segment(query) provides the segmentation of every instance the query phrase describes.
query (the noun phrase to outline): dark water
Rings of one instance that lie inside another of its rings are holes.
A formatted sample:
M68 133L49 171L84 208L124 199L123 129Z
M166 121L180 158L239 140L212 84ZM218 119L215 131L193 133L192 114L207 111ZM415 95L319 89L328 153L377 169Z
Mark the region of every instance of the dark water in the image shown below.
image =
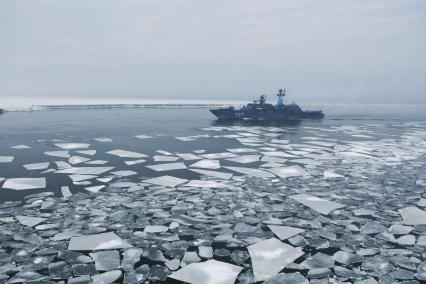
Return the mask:
M293 144L299 142L300 137L309 134L309 128L325 128L346 125L352 126L369 125L374 125L387 135L394 130L397 134L404 129L389 128L389 125L426 119L426 112L422 112L422 108L415 108L411 107L387 109L388 113L380 107L373 109L354 108L351 112L342 113L342 109L328 107L327 118L320 120L308 120L286 123L256 122L224 122L216 120L210 113L207 108L201 107L196 108L176 107L172 108L75 109L46 110L29 112L25 111L8 112L0 116L0 155L7 155L14 156L15 160L11 163L0 163L0 177L10 178L17 177L37 177L39 171L27 171L22 165L26 164L57 161L62 159L44 155L45 151L61 150L53 145L59 141L68 142L89 143L98 152L93 159L104 159L109 161L115 166L123 159L103 153L115 149L122 149L144 153L150 156L154 154L156 150L163 150L171 152L189 152L199 149L204 149L208 152L219 152L225 149L240 146L234 139L198 139L186 142L178 141L174 137L206 134L199 129L204 127L217 126L270 127L277 127L283 129L283 138L290 139ZM51 173L45 174L48 182L46 190L58 193L61 185L71 185L68 176ZM2 189L0 196L0 200L18 200L30 193L39 192L43 190L27 190L21 191ZM140 164L120 168L136 171L144 177L151 177L157 174ZM195 178L196 176L184 171L171 171L173 175L184 178ZM102 143L92 140L97 137L107 137L112 139L114 143ZM140 134L154 136L155 139L137 139L133 137ZM30 149L12 149L11 146L22 144L32 147ZM334 132L334 139L354 139ZM72 191L80 191L79 186L72 186ZM370 112L365 115L361 112Z

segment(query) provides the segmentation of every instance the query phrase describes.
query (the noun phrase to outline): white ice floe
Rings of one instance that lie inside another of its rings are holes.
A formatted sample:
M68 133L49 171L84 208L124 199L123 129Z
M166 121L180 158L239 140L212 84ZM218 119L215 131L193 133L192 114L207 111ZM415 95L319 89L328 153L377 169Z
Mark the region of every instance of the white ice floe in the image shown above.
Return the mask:
M74 165L89 161L91 160L89 159L84 157L78 156L74 156L70 157L68 161L69 163Z
M205 262L192 263L179 270L176 272L172 273L169 277L173 279L192 284L231 284L235 283L236 279L241 271L242 267L219 261L215 260L209 260Z
M282 178L295 177L303 176L307 175L307 173L302 167L298 166L290 166L286 167L283 167L267 169L271 172Z
M56 164L57 169L62 169L71 168L72 166L68 163L64 161L57 161L53 162Z
M179 157L169 156L159 155L155 155L152 157L154 161L159 162L173 162L179 159Z
M24 168L28 170L44 170L48 168L50 163L48 162L44 162L46 163L39 163L27 164L23 165Z
M95 234L94 235L80 236L71 237L70 242L69 240L68 250L77 251L83 251L104 250L126 248L128 248L132 246L127 242L118 237L115 233L111 232Z
M236 154L241 153L248 153L259 152L255 149L249 148L233 148L231 149L225 149L228 151Z
M147 225L146 227L145 225L144 232L147 233L160 233L167 232L169 228L170 227L159 225Z
M16 218L19 222L20 223L25 226L32 227L33 227L45 221L47 219L45 218L35 217L29 216L25 216L20 215L16 216Z
M65 158L69 158L70 156L69 151L47 151L43 153L46 155L56 157Z
M255 282L263 281L277 274L289 264L293 262L304 254L302 250L286 244L275 238L264 240L252 245L248 246L249 256L250 254L253 269L253 273Z
M154 137L147 135L138 135L133 137L136 137L134 138L143 139L147 139L154 138Z
M123 162L127 165L133 165L143 163L147 161L143 159L137 159L139 160L127 161Z
M190 169L190 170L198 173L204 175L228 180L232 178L233 174L229 173L227 173L219 171L204 170L198 169Z
M296 194L289 197L308 207L320 213L321 214L327 215L334 210L345 207L345 205L335 202L326 200L312 195L306 194Z
M145 180L143 181L150 184L160 185L170 187L174 187L182 184L187 182L188 180L175 177L166 175L164 176L162 176Z
M85 162L85 164L92 165L103 165L107 163L109 163L109 161L103 160L91 160L93 161L89 161Z
M260 153L266 156L276 157L285 158L295 158L299 156L297 156L280 151L268 151L266 152L262 152Z
M185 169L187 168L185 164L181 162L177 162L175 163L168 163L152 165L148 165L145 167L152 169L152 170L161 172L162 171L167 171L174 170Z
M10 178L5 181L2 187L6 189L22 190L33 189L38 189L45 188L46 186L46 179L44 178Z
M268 226L275 235L281 240L285 240L304 232L304 229L297 228L293 227L286 226L268 225Z
M206 154L202 155L203 158L208 159L218 159L233 158L238 156L238 155L228 152L224 152L222 153L214 153Z
M195 162L196 163L190 165L190 167L200 168L207 169L218 169L222 166L220 166L220 162L217 160L212 160L204 159L206 160L202 160Z
M70 197L71 195L72 197L72 194L68 186L62 186L61 189L62 197L65 198L65 199Z
M93 139L99 142L104 143L112 142L114 141L110 138L102 137L97 138Z
M268 156L263 156L261 159L261 161L266 162L283 163L284 163L288 160L287 159L279 158L280 157Z
M209 188L220 188L229 187L225 184L220 183L213 181L195 180L192 180L190 181L183 186L188 187L192 187Z
M101 190L107 186L104 185L100 185L98 186L86 187L85 190L95 193L99 192Z
M80 151L76 151L76 153L82 154L86 155L91 156L95 155L97 152L96 150L82 150Z
M412 206L413 207L408 207L401 209L397 210L403 219L403 223L406 225L426 225L426 212L416 207Z
M276 176L273 174L259 169L242 167L225 167L225 168L233 171L238 172L245 175L253 176L259 178L273 178Z
M16 149L29 149L32 147L25 145L14 145L16 146L12 146L11 148Z
M114 167L70 167L72 168L68 168L56 171L56 173L67 174L73 174L92 175L99 175L114 169Z
M82 143L55 143L55 147L56 146L62 149L67 150L82 149L86 149L90 147L90 144Z
M139 153L125 150L117 149L118 150L113 150L106 153L109 154L124 158L143 158L148 156L142 153Z
M97 175L86 175L78 174L75 174L67 176L74 182L78 182L92 179L98 177Z
M135 175L137 174L137 172L129 170L124 170L120 171L115 171L110 173L120 177L125 177Z
M12 156L0 156L0 163L8 163L12 162L15 158Z
M177 153L176 155L183 159L184 160L198 160L202 158L198 156L191 153Z
M247 164L247 163L251 163L259 161L260 155L243 155L238 157L226 159L226 160L238 163Z
M323 175L324 179L329 179L344 178L344 176L339 174L337 174L331 171L324 171Z

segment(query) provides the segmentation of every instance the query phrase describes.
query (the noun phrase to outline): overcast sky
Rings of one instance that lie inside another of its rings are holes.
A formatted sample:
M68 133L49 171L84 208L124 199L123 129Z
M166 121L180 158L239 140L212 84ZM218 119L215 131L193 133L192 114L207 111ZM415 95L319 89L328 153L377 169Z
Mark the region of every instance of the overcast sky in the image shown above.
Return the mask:
M114 97L250 100L263 93L273 95L279 87L286 87L291 100L321 102L426 103L426 1L422 0L320 0L265 1L253 0L216 0L212 1L192 0L63 0L0 0L0 96Z

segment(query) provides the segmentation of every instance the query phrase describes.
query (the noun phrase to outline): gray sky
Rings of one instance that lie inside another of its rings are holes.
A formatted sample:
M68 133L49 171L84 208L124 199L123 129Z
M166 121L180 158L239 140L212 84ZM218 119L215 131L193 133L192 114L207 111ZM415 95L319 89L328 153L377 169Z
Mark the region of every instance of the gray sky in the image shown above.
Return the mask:
M261 93L274 94L279 87L287 87L291 100L322 102L426 103L426 1L422 0L320 0L264 0L216 0L212 1L192 0L22 0L0 0L0 96L114 97L251 100Z

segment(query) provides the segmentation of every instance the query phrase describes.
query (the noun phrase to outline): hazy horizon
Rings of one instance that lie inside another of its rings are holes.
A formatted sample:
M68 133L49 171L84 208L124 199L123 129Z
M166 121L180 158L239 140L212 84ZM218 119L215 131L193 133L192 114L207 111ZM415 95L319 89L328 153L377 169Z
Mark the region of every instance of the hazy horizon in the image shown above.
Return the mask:
M330 103L385 103L426 104L426 57L424 53L426 46L426 2L418 0L408 1L312 1L268 1L261 4L257 1L160 1L146 0L100 1L6 0L0 2L0 99L10 97L31 101L38 97L63 98L72 97L89 99L157 99L180 100L250 101L266 93L270 102L276 101L274 95L279 88L288 88L288 101Z

